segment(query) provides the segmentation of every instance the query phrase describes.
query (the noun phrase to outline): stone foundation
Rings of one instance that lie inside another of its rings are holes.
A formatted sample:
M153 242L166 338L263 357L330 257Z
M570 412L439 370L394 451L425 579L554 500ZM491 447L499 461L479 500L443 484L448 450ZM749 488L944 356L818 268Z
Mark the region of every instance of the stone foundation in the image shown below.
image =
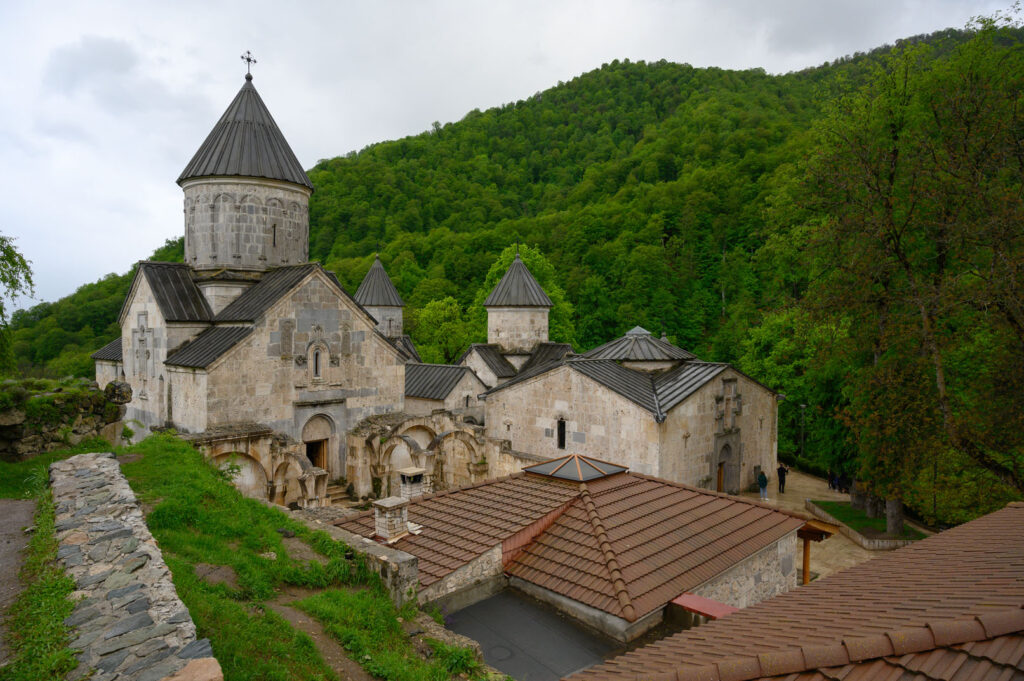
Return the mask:
M223 675L207 639L197 640L195 626L186 607L178 597L169 572L135 498L112 453L94 453L75 456L50 465L50 478L56 513L55 533L59 542L58 559L77 586L72 598L78 602L67 622L76 637L70 648L80 650L78 667L67 677L70 681L91 674L90 681L111 681L116 678L143 681L184 678L194 681L222 681Z

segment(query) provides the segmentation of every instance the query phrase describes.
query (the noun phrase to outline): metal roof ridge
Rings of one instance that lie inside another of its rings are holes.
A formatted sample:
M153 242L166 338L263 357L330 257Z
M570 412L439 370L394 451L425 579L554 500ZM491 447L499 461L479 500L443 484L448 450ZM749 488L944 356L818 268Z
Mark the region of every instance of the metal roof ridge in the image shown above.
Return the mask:
M603 555L605 566L609 572L624 619L630 622L636 621L637 617L636 610L633 605L615 553L607 534L599 513L587 486L586 482L579 482L580 497L583 502L600 549Z
M652 394L655 407L655 422L660 424L666 420L667 416L662 410L657 388L656 381L657 376L652 374L648 377L650 381Z

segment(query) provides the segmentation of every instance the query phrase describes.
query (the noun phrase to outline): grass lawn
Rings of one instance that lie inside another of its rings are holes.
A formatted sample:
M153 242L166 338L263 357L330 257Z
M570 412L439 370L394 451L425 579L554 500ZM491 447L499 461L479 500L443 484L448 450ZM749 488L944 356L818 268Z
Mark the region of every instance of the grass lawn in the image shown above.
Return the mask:
M399 615L376 575L366 567L361 556L323 532L313 532L281 511L242 496L230 483L227 475L208 463L192 446L169 434L158 434L129 449L143 456L121 466L138 498L148 508L147 523L163 553L181 599L190 610L200 637L208 637L227 681L336 679L334 672L326 666L309 636L295 630L266 604L288 585L317 590L297 606L316 617L367 671L382 679L398 681L441 680L463 672L477 672L469 652L440 645L431 661L420 659L396 619ZM195 566L200 563L232 567L238 584L211 584L196 575ZM325 559L325 563L293 559L283 541L282 532L292 532ZM402 615L413 616L416 610L411 606Z
M74 603L68 598L74 589L74 583L56 563L57 543L54 531L54 507L51 495L47 491L38 496L34 532L24 554L25 561L19 574L25 587L6 615L6 624L9 637L7 644L13 655L7 665L0 669L0 681L59 681L78 664L68 646L69 636L63 620L71 614Z
M74 603L68 598L74 589L74 583L55 561L58 545L54 530L54 505L48 489L48 466L53 462L82 452L111 450L110 444L101 439L92 439L70 449L40 455L29 460L13 463L0 461L0 498L32 498L36 499L35 529L24 554L24 563L19 574L24 588L5 615L12 657L7 665L0 669L0 681L59 681L78 664L69 646L69 633L62 621L72 613Z
M27 460L18 462L10 462L0 461L0 498L27 498L37 496L44 490L48 483L48 466L55 461L65 459L76 454L91 452L113 451L112 445L100 438L93 438L84 441L78 445L64 450L42 454Z
M853 508L849 502L814 500L813 502L840 522L870 538L878 538L886 533L886 520L884 516L879 518L869 518L863 511ZM925 535L908 525L905 525L903 534L897 537L891 537L887 535L883 538L903 540L917 540L925 538Z

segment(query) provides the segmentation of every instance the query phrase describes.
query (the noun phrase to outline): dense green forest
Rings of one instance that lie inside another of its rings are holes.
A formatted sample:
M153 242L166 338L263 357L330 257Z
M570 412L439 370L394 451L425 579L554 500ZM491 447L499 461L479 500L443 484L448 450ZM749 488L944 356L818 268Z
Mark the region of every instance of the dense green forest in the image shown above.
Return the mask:
M377 250L408 307L407 326L428 361L451 361L465 342L485 340L482 299L520 242L529 265L559 297L553 335L584 351L640 324L709 360L732 362L786 396L780 404L780 456L815 470L841 469L871 481L874 495L902 499L929 521L958 522L1019 496L1022 488L1022 351L1024 324L1021 302L1021 87L1020 28L999 17L968 31L947 30L788 75L695 68L675 63L613 62L527 99L465 116L461 121L322 162L312 169L310 252L354 292ZM89 375L89 353L117 335L116 318L132 272L85 285L70 297L13 314L11 347L22 374ZM154 259L181 260L181 239L154 253Z

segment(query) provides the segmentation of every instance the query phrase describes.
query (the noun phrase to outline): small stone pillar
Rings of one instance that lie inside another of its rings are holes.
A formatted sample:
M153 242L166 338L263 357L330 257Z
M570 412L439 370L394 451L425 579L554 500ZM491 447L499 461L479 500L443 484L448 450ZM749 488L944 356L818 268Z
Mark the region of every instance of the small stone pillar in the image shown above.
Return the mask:
M373 502L374 511L375 529L376 536L388 542L394 541L408 533L408 499L397 497L389 497Z
M426 484L426 472L424 468L411 467L401 469L397 471L400 477L400 496L404 499L411 499L427 493Z

